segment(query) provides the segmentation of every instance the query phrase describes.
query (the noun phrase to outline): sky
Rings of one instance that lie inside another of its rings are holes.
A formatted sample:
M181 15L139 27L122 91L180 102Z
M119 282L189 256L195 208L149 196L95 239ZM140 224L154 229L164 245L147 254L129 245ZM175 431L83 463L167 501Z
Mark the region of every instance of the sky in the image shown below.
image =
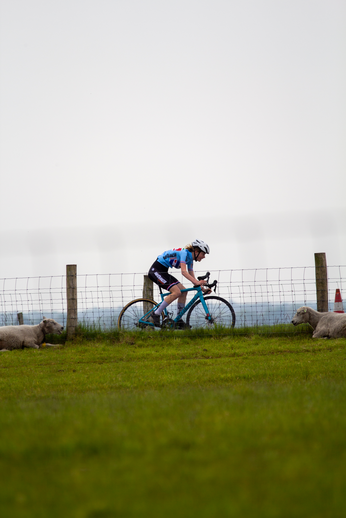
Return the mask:
M197 238L208 242L212 253L197 268L211 270L313 266L315 252L325 252L330 265L346 265L346 32L346 2L340 0L61 0L0 0L0 278L55 275L65 274L66 264L77 264L78 274L146 272L158 254L170 248L184 246Z

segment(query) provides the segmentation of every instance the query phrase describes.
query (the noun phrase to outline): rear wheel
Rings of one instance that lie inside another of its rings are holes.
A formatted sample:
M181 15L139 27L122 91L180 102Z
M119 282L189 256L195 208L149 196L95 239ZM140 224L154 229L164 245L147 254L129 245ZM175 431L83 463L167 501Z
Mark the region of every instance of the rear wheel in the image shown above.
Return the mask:
M230 303L221 297L215 296L208 296L204 298L207 305L211 319L209 319L200 300L197 301L190 309L187 315L186 323L193 328L211 328L217 326L228 328L232 328L235 326L236 318L234 310Z
M156 302L149 299L145 299L137 299L132 301L123 308L119 315L118 322L118 329L125 330L137 330L142 329L148 326L144 323L139 323L139 320L147 313L153 309L157 304ZM150 320L151 323L150 315L145 318Z

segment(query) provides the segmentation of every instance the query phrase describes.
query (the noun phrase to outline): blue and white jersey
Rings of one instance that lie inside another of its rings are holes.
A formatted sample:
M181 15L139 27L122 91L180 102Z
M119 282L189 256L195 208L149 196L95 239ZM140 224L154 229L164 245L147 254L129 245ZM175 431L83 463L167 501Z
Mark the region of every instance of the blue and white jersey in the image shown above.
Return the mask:
M175 248L164 252L158 256L157 260L163 265L168 268L175 268L179 269L181 263L185 263L187 267L187 270L192 271L193 269L193 258L191 252L183 248Z

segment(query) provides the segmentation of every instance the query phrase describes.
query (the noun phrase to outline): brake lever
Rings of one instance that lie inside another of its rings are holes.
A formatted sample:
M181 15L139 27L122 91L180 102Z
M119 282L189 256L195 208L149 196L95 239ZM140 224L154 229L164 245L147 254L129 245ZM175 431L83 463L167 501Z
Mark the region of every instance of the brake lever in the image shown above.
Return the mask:
M208 288L212 290L214 287L214 292L216 293L217 280L214 280L212 284L208 285Z

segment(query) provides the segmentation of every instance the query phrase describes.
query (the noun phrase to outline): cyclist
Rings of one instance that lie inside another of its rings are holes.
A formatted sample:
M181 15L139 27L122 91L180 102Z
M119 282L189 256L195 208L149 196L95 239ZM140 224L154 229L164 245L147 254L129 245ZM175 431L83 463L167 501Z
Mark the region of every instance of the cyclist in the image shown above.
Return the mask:
M201 286L204 294L211 292L203 287L207 282L204 280L198 281L194 275L193 266L193 261L200 262L205 258L205 255L210 253L210 248L203 240L195 240L184 248L177 248L166 251L159 255L151 267L148 273L149 278L159 286L171 292L171 294L167 296L158 308L150 315L156 328L160 326L160 316L163 310L175 300L178 299L178 314L185 306L187 292L182 293L181 290L185 289L183 285L173 276L168 271L169 267L173 267L181 270L182 275L196 286ZM180 322L182 328L186 325L181 319Z

